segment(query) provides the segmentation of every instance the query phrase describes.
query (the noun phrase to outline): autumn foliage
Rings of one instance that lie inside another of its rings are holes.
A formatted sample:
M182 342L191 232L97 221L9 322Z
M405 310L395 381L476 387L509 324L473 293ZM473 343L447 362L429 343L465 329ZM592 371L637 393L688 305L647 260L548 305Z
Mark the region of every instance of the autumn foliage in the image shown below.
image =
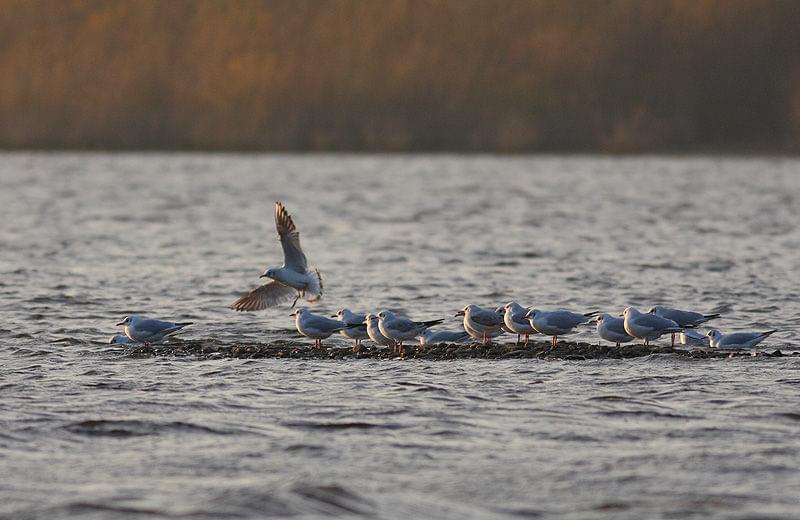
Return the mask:
M0 0L0 147L55 148L279 150L650 151L743 150L800 151L800 2L789 0L273 0Z

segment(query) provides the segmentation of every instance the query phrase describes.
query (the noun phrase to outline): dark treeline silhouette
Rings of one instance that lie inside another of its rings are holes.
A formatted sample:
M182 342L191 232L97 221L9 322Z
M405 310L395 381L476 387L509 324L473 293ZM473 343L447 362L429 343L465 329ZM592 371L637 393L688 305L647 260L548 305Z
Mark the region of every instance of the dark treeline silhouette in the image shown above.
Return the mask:
M119 0L0 0L0 147L52 148L289 150L646 151L800 151L800 2L792 0L380 0Z

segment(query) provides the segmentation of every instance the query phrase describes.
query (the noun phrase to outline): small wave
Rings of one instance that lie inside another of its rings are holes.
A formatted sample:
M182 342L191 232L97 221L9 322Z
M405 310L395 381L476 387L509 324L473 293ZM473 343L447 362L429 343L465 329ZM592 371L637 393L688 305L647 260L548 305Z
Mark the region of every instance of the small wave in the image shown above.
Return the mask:
M438 392L446 394L450 393L446 388L430 384L410 382L401 381L396 383L397 386L405 387L409 387L412 391L419 392Z
M701 419L701 417L665 412L660 412L649 410L617 410L615 411L601 411L596 413L609 417L647 417L659 419L678 419L682 420Z
M306 505L314 506L314 509L320 509L322 513L333 516L339 516L343 514L368 515L375 509L375 505L370 501L339 485L313 485L302 483L293 485L291 492L307 501Z
M115 505L101 503L85 502L74 502L59 506L50 508L44 511L37 511L40 513L47 513L43 516L52 518L71 517L75 517L79 518L88 516L103 515L111 515L115 514L129 516L145 516L149 517L160 516L171 516L167 512L154 509Z
M286 422L282 425L292 428L299 428L317 430L340 430L355 429L359 430L378 429L399 429L404 427L399 424L391 423L381 424L355 421L351 422L322 422L301 421L297 422Z
M133 420L86 420L68 424L62 427L72 433L90 436L125 437L155 435L174 432L189 433L231 434L236 432L230 431L223 431L201 425L177 421L173 422L160 422Z

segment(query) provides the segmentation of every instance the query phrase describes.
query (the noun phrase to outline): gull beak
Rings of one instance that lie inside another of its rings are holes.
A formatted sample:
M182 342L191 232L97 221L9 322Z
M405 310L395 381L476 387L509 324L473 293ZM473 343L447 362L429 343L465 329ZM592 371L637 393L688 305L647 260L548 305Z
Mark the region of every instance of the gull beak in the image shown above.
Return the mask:
M458 312L454 317L464 316L465 315L465 311L461 310L462 311L458 311Z
M294 312L289 315L290 316L292 317L296 316L296 312Z
M125 323L123 320L122 322L116 323L115 326L120 326L125 325Z
M624 317L624 313L622 313L617 316L621 317Z
M331 315L331 318L338 318L338 315Z
M266 274L262 274L258 277L260 278L264 278L268 276Z

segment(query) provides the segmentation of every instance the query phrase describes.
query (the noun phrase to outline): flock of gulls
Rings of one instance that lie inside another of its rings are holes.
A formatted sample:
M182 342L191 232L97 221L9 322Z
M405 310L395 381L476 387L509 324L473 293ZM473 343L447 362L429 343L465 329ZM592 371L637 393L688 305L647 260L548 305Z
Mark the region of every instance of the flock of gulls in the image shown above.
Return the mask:
M598 337L617 345L643 339L645 345L669 333L674 347L677 334L680 344L731 350L751 350L777 330L723 334L715 328L702 335L695 328L721 316L655 305L647 313L630 306L618 315L595 312L580 313L563 310L545 311L510 302L496 308L485 308L469 304L454 316L463 318L463 330L451 331L432 329L445 321L441 319L415 321L387 310L374 313L357 313L345 308L330 317L314 313L307 307L299 307L292 314L297 332L316 341L313 348L322 348L322 341L337 332L354 341L354 349L359 347L362 340L369 339L377 345L391 348L402 356L405 342L419 339L421 347L442 343L463 343L478 341L487 344L504 333L517 334L517 344L523 341L527 346L531 335L540 334L551 338L554 349L559 337L575 332L582 325L594 323ZM275 202L275 221L284 256L283 266L267 268L261 276L271 281L252 290L231 304L230 308L237 311L259 311L293 300L292 309L300 299L316 304L322 297L323 285L319 270L310 267L300 245L299 232L283 204ZM110 342L117 344L150 344L159 342L193 323L163 321L132 315L124 318L117 326L122 326L124 335L115 335Z

